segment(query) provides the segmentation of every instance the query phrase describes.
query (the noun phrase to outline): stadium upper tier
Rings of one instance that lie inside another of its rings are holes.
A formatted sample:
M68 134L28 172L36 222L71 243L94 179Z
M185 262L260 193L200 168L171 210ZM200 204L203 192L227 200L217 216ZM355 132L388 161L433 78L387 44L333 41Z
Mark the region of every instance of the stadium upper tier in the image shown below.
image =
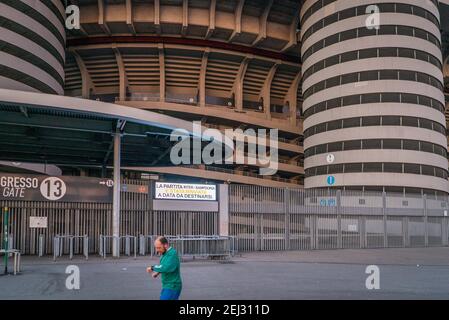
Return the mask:
M447 63L449 22L439 16L449 16L448 1L362 0L358 1L332 0L65 0L20 1L6 0L1 3L1 34L3 62L0 68L0 86L104 101L163 113L187 120L197 120L207 127L223 130L228 128L279 129L279 172L270 178L257 176L261 164L215 166L162 167L166 153L147 170L169 174L267 185L271 183L319 188L330 187L363 189L408 188L412 191L448 190L444 92L449 74ZM64 30L64 6L77 5L80 9L80 30ZM370 4L380 7L381 28L373 31L365 26ZM326 157L331 152L336 161L328 164ZM328 176L333 176L335 182L328 184Z
M300 121L301 91L298 34L300 4L296 1L218 1L71 1L80 7L81 29L68 32L65 91L66 95L95 99L161 112L184 119L202 121L203 125L224 130L228 128L250 128L280 129L279 173L273 179L295 184L302 183L304 171L302 167L302 131ZM169 168L169 172L184 174L190 170L195 177L202 170L206 176L215 175L231 180L233 176L254 176L260 165L246 164L221 168L199 166L195 168Z

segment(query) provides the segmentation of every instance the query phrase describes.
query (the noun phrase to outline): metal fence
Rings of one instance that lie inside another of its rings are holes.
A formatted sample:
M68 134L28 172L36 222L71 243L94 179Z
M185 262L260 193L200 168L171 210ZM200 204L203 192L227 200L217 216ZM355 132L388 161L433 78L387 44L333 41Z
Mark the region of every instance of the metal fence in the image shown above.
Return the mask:
M88 252L92 253L96 252L99 245L99 234L106 234L112 230L112 216L111 218L112 206L109 204L87 203L67 203L45 202L23 201L0 201L1 207L8 206L11 218L11 227L10 231L13 238L12 244L13 248L18 249L24 254L39 255L39 239L41 239L43 255L52 254L54 247L54 237L58 235L62 236L75 235L86 235L89 237ZM48 228L29 228L29 220L30 216L48 217ZM60 255L70 255L69 240L65 239L63 244L60 249ZM73 245L73 254L83 254L83 243L79 241L75 241ZM0 214L0 221L3 219Z
M279 250L302 250L348 248L417 247L448 245L448 197L370 192L289 189L242 185L229 185L229 235L236 238L236 251ZM112 236L112 205L101 203L81 203L14 201L0 201L0 207L10 207L11 221L11 248L18 249L24 254L43 255L54 254L54 236L60 235L62 240L58 255L98 254L100 246L106 255L112 251L112 241L108 240L100 245L100 235ZM125 190L121 192L120 234L129 236L119 238L121 254L129 254L130 237L137 237L138 252L149 252L152 245L149 235L163 234L176 236L195 235L213 236L219 234L219 214L215 212L176 211L157 211L151 209L151 183L145 180L124 180ZM48 217L48 227L41 229L29 228L30 216ZM67 236L87 236L88 251L84 249L85 243L78 237L71 247ZM141 192L139 186L148 186L147 192ZM0 214L0 226L3 219Z
M312 190L288 189L241 185L230 185L230 235L237 237L237 247L239 251L277 250L301 250L351 248L413 247L426 246L448 246L448 197L407 194L399 194L376 192L364 192L329 190Z
M54 253L55 236L59 236L63 238L57 255L82 255L98 253L101 247L103 254L109 254L112 250L112 240L101 243L102 236L112 235L112 204L104 203L79 203L22 201L0 201L0 207L8 207L10 212L11 220L10 232L11 236L10 247L20 250L22 254L39 255L48 255ZM218 214L214 212L170 211L151 211L151 183L147 180L124 180L122 184L126 186L121 194L120 234L137 237L142 234L170 234L174 235L191 234L213 235L218 233ZM47 217L49 227L40 229L29 228L30 216ZM83 241L74 241L71 248L68 236L88 236L88 253L85 252ZM122 254L127 254L128 242L127 237L120 237L120 248ZM148 186L148 192L139 192L139 186ZM0 213L0 224L1 226L3 217ZM3 237L1 229L0 237Z
M179 235L175 236L169 235L164 236L169 240L170 244L174 247L182 258L188 257L195 258L199 257L202 258L229 258L235 255L236 251L236 241L235 237L228 236L208 235ZM152 236L148 236L152 244L158 236L154 235ZM155 254L154 250L151 250L151 255Z

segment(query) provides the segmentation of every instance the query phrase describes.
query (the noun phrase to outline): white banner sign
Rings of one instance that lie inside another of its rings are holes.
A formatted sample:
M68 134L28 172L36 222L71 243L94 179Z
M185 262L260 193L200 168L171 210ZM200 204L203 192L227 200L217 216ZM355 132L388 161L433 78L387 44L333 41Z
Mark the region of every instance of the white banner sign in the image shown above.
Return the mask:
M216 185L190 184L176 183L172 183L156 182L155 187L155 199L178 200L193 200L212 201L216 201Z
M47 228L48 224L47 219L47 217L35 217L31 216L30 219L30 228Z

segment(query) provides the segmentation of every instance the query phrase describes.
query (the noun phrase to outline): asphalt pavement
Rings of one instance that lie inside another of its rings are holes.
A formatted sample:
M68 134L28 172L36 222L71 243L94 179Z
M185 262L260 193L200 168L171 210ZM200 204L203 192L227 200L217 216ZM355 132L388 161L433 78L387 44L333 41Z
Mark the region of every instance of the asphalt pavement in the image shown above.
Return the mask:
M184 289L180 298L185 300L210 299L214 300L305 299L449 299L449 248L412 248L404 249L334 250L325 251L269 252L244 253L235 257L231 261L189 260L184 261L181 266ZM109 259L104 260L96 256L92 256L87 261L78 256L71 260L66 257L62 257L54 263L51 257L22 257L22 274L0 276L0 299L151 299L158 299L161 287L160 279L152 279L145 271L147 266L156 263L157 259L148 257ZM377 265L379 289L367 289L366 284L369 275L365 271L369 265ZM75 283L73 269L79 270L79 289L73 288Z

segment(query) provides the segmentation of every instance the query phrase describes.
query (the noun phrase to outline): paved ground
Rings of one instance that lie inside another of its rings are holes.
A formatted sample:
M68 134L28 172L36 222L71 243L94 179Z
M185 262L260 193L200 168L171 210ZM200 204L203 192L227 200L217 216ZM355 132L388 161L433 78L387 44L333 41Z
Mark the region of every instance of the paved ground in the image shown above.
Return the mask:
M246 253L226 263L207 261L187 261L182 264L182 274L185 286L181 299L231 299L235 300L256 299L449 299L449 248L424 248L415 249L343 250L299 252L278 252ZM23 257L23 273L16 276L0 276L0 300L5 299L158 299L160 282L151 278L145 271L146 266L157 261L146 257L140 257L136 260L125 258L113 260L109 257L106 261L92 256L88 262L79 258L70 261L64 257L55 263L49 258ZM377 264L380 269L380 290L367 290L365 286L366 275L365 271L366 265ZM69 290L64 286L68 274L65 274L66 267L71 264L79 266L81 279L81 290Z

